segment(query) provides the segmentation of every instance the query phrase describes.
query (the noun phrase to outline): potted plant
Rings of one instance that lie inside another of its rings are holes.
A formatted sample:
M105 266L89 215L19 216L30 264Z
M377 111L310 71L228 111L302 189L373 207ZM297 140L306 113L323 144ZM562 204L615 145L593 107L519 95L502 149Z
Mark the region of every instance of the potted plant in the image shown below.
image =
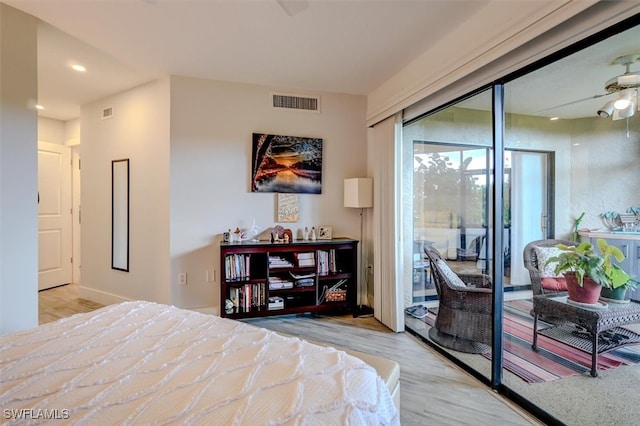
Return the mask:
M633 289L638 282L612 261L622 262L626 257L618 247L610 245L604 239L598 238L596 242L600 253L596 253L593 245L588 242L583 242L576 246L568 246L561 244L555 246L561 250L560 254L549 259L546 264L557 262L554 271L558 274L562 273L566 280L569 293L569 299L575 302L596 304L603 289L622 291L622 299L627 289Z

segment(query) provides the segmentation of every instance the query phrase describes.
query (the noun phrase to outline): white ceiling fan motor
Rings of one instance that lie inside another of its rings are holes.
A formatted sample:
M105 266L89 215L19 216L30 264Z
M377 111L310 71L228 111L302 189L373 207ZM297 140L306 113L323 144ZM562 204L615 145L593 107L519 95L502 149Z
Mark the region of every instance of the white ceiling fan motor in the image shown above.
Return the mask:
M637 61L640 55L627 55L619 57L614 60L614 63L622 65L626 67L626 70L624 74L618 76L608 80L605 84L605 90L609 93L615 93L627 89L640 87L640 72L634 72L630 71L630 65Z

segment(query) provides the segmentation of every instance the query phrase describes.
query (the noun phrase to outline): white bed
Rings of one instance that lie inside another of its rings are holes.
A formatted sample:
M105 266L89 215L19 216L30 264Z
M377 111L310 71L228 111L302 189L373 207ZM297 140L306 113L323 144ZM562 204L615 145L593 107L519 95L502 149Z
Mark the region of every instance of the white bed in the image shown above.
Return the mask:
M50 423L49 417L58 418L60 422L78 424L190 424L217 425L265 424L286 425L399 425L399 416L386 386L373 368L358 358L333 348L320 346L237 321L149 302L136 301L112 305L90 313L76 315L26 331L0 336L0 407L3 411L2 422L24 424L25 419L33 423Z

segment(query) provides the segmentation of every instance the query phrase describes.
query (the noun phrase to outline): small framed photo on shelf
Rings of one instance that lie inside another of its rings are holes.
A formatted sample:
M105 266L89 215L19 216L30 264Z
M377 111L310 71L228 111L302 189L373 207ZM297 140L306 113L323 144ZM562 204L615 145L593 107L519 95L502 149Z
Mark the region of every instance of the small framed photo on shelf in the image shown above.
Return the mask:
M327 226L320 226L319 229L318 235L318 239L323 240L328 240L332 239L332 228Z

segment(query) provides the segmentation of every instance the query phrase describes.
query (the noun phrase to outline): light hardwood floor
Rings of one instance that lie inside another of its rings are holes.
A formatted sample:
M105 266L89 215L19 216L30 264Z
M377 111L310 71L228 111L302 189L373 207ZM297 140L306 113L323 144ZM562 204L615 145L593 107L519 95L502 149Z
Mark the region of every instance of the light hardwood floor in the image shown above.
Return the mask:
M417 425L534 425L539 422L432 350L416 337L408 333L393 333L372 317L354 318L350 316L316 317L305 315L291 315L247 320L246 322L278 332L332 345L339 348L347 348L395 360L400 364L401 423L406 426ZM76 286L74 284L39 292L40 312L40 324L81 312L87 312L102 306L93 302L78 298Z

